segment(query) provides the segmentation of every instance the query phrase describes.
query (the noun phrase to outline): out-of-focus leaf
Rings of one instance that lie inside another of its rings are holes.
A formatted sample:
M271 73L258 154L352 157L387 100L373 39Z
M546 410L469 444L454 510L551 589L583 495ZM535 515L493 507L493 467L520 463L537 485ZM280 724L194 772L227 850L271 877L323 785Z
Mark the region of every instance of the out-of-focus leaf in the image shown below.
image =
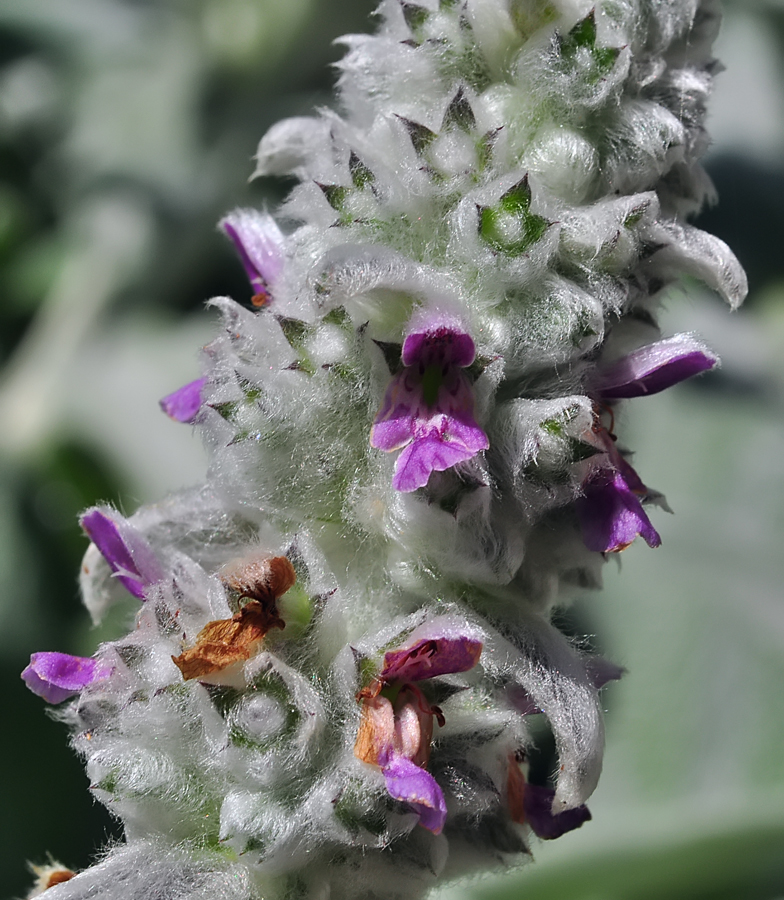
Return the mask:
M475 893L477 900L617 900L770 900L784 894L784 815L780 821L769 825L734 830L728 829L722 833L672 841L665 845L642 845L632 848L604 848L588 858L584 854L573 862L562 858L557 866L535 864L520 877L499 881L495 887Z

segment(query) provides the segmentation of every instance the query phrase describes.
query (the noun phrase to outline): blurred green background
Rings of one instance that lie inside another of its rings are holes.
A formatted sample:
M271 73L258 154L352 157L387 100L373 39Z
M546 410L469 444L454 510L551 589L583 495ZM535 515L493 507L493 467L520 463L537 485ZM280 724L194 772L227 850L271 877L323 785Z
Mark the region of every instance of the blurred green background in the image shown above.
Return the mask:
M75 523L79 510L98 500L110 500L126 511L203 478L204 458L196 436L159 413L157 399L197 375L197 351L213 332L214 316L202 306L211 295L250 296L245 277L214 223L234 205L275 205L289 186L268 180L247 183L257 142L271 122L330 102L339 34L366 30L371 0L1 0L0 19L0 671L6 715L0 741L0 898L20 897L31 884L24 863L54 857L78 868L118 829L104 810L91 802L83 769L67 747L66 733L17 677L33 651L49 648L90 655L99 638L79 604L76 577L86 542ZM623 436L645 481L666 493L677 516L654 512L665 542L657 552L636 545L606 567L606 591L577 598L562 625L627 667L630 674L606 691L608 746L604 777L591 803L593 823L535 852L538 863L519 872L444 889L440 900L654 900L782 900L784 888L784 257L784 2L726 1L726 22L716 50L730 70L719 77L709 124L715 141L706 162L722 201L698 222L731 243L749 273L751 292L745 308L732 316L696 283L673 291L664 318L665 330L701 332L724 358L722 371L662 395L637 401L623 414Z

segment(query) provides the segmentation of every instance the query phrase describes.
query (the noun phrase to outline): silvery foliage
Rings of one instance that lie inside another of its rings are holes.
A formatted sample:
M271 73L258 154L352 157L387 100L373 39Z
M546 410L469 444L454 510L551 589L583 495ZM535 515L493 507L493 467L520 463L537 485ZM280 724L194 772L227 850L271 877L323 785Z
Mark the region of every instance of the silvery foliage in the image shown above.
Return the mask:
M580 807L596 787L603 759L602 711L590 664L550 623L550 613L574 585L599 586L604 554L587 550L574 512L591 464L585 441L598 415L590 388L598 367L658 338L656 315L662 291L685 274L703 280L735 307L745 294L744 275L726 245L685 222L712 192L698 161L708 142L702 122L716 64L709 51L719 23L713 0L384 0L378 34L347 37L339 84L341 110L281 122L260 141L258 174L294 176L299 181L277 216L286 233L282 270L261 310L217 298L224 329L203 351L203 405L195 423L211 455L206 485L139 511L129 520L154 550L166 576L149 588L131 633L98 649L113 674L87 686L63 712L86 763L93 793L125 825L125 842L90 869L51 889L52 900L85 898L416 897L438 880L525 859L531 831L509 817L506 794L509 756L530 745L528 720L510 698L521 691L549 719L559 755L554 811ZM361 710L356 698L368 667L432 620L482 639L481 662L471 671L434 680L433 695L446 721L437 731L428 769L443 790L449 814L441 835L420 827L415 810L389 797L379 770L353 755ZM405 492L392 488L395 455L370 447L369 435L413 314L458 319L477 347L472 379L476 420L489 437L489 450L429 478L424 489ZM289 556L299 580L281 606L287 629L270 633L246 664L208 679L184 681L173 660L207 623L235 613L219 575L223 565L251 554ZM82 576L86 602L96 619L124 590L92 547Z

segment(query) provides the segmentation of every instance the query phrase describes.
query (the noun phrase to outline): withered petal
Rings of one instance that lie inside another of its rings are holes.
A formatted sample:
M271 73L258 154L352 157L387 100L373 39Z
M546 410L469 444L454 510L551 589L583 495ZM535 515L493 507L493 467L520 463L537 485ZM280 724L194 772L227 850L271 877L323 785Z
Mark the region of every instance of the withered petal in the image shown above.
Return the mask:
M236 662L247 660L268 631L273 628L285 628L285 622L280 618L274 605L254 600L247 604L232 618L212 621L203 627L197 636L195 645L178 656L172 656L173 662L177 665L186 681L219 671Z
M296 581L296 573L290 560L284 556L269 558L255 558L240 561L226 568L221 575L221 579L226 586L237 593L242 597L260 601L276 601L292 587Z

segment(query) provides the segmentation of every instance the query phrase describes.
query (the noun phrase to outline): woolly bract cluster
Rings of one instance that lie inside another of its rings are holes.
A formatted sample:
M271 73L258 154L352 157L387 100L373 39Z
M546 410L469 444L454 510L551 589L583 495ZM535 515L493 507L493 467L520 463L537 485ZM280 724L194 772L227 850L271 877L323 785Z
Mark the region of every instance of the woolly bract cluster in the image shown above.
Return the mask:
M212 458L206 485L124 518L103 506L82 519L92 542L82 578L86 604L96 618L123 592L140 598L135 628L88 660L41 652L24 674L29 685L53 702L76 696L65 709L97 798L124 822L127 842L94 867L52 888L52 898L222 897L412 898L440 879L525 858L531 833L550 839L584 822L602 762L603 734L598 688L620 670L576 650L550 623L550 612L572 585L599 586L602 561L640 536L653 547L660 539L645 506L663 498L645 486L615 439L613 410L621 400L660 390L717 363L710 351L689 334L662 339L655 320L661 292L684 274L699 278L736 306L745 294L744 275L726 245L685 222L712 190L698 160L706 146L704 108L716 64L709 51L719 20L714 0L384 0L376 36L349 36L338 85L342 110L280 122L260 142L257 174L294 176L298 182L277 218L241 209L221 222L252 280L252 303L213 299L225 328L203 352L203 377L162 401L166 411L200 430ZM531 717L544 713L555 737L559 767L554 785L528 783Z

